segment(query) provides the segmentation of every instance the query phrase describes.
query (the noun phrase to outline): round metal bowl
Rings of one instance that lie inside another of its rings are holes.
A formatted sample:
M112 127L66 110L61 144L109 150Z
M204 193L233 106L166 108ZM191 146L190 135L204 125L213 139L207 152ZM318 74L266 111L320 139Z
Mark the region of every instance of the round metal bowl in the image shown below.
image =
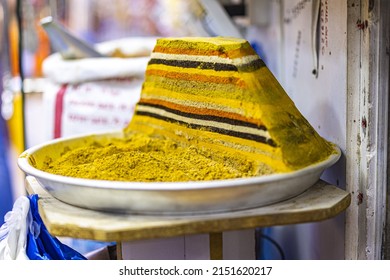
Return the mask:
M37 169L47 157L56 158L67 148L72 149L96 141L108 141L113 138L123 138L122 130L117 132L103 133L57 139L31 148L22 153L18 159L18 166L28 175L34 176L43 187L54 197L66 203L84 208L103 211L142 214L165 215L198 214L222 212L246 209L268 205L291 198L300 194L309 188L319 180L324 170L337 162L341 154L340 149L335 145L335 152L323 161L293 172L246 178L207 181L185 182L158 182L152 183L97 180L75 178L51 174Z

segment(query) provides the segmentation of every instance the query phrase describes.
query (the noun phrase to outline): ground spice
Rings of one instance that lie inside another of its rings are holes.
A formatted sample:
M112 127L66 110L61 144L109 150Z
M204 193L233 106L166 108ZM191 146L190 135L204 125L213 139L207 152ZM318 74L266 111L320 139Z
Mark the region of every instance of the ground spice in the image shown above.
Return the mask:
M57 159L47 158L41 170L55 174L80 178L122 181L155 182L166 182L189 181L211 180L237 178L259 175L259 170L253 162L229 155L225 155L191 145L186 146L165 138L156 138L137 133L132 135L125 139L115 139L105 144L95 142L77 149L65 151L61 157Z

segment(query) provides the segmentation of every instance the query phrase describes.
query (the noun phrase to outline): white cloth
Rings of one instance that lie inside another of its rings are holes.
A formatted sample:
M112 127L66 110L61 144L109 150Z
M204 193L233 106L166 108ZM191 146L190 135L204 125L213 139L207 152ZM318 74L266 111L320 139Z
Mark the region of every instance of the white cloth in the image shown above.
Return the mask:
M12 211L9 211L4 217L5 222L0 228L0 260L27 260L29 259L26 253L27 240L27 236L31 219L31 217L29 217L30 203L29 199L25 196L21 196L14 203Z

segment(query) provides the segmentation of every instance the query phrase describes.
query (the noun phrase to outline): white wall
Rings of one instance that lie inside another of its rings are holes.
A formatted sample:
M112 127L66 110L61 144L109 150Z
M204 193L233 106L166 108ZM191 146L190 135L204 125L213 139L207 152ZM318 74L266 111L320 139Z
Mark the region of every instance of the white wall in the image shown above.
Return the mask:
M270 12L273 16L267 26L252 27L247 34L248 40L259 40L265 53L267 64L281 83L300 111L308 120L321 136L336 144L341 148L343 155L338 163L324 172L322 178L330 183L345 189L346 181L345 171L347 96L347 1L329 0L321 0L318 35L313 28L316 22L313 16L313 7L316 1L300 0L270 0L272 3ZM271 236L283 247L287 259L344 259L344 213L337 217L323 222L270 228L264 231ZM314 75L316 49L313 45L313 37L317 36L318 48L318 75ZM279 254L273 253L271 247L267 245L266 250L270 250L268 256L278 258Z

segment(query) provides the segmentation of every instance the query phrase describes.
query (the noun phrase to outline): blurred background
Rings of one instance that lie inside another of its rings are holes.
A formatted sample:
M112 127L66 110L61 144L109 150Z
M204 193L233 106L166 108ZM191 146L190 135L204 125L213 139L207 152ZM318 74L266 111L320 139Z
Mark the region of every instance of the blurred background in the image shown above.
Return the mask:
M0 165L0 218L12 208L13 201L20 195L25 195L23 177L16 164L18 155L28 148L54 138L89 132L123 128L131 118L133 106L137 102L143 71L156 38L160 37L203 36L231 36L246 38L262 58L304 115L321 135L339 146L344 154L346 147L346 129L347 1L323 0L319 1L289 0L132 0L1 0L0 14L1 28L1 72ZM257 259L344 259L344 214L320 223L257 229ZM119 71L112 73L103 67L91 76L76 76L73 67L87 67L83 58L71 63L58 55L58 51L40 24L40 20L50 16L69 30L72 34L103 51L126 60L122 69L122 62L116 67L117 60L109 61ZM339 163L324 174L323 179L345 189L345 157ZM83 252L93 247L77 247Z

